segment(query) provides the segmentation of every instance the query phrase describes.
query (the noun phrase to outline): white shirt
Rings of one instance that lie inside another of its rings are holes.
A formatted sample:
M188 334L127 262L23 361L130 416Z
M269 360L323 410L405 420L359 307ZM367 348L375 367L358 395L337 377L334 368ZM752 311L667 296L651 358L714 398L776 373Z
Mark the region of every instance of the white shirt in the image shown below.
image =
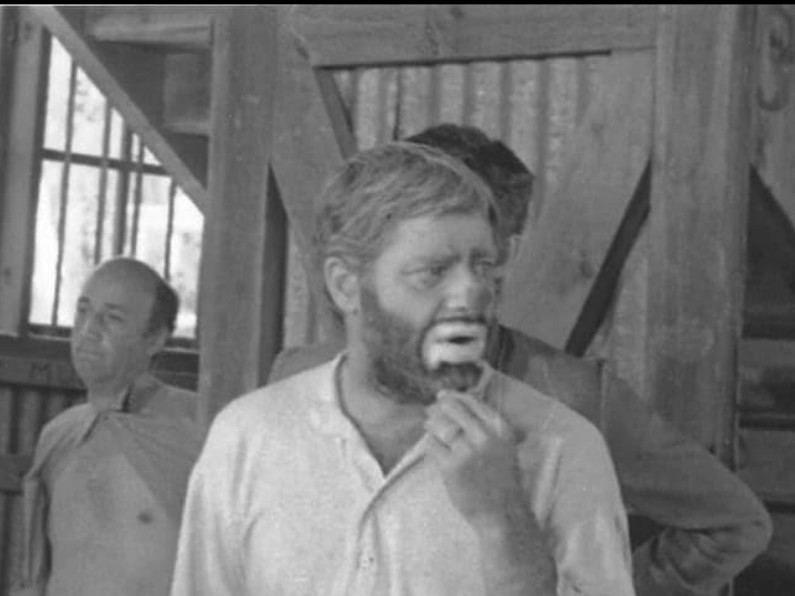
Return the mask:
M386 476L341 408L333 380L339 357L330 362L251 393L230 403L217 417L189 483L171 596L375 596L485 596L477 536L451 503L437 467L425 456L426 440L422 438ZM555 556L561 595L633 596L626 520L615 475L601 436L590 423L555 401L495 371L486 391L486 399L520 432L519 459L528 500Z

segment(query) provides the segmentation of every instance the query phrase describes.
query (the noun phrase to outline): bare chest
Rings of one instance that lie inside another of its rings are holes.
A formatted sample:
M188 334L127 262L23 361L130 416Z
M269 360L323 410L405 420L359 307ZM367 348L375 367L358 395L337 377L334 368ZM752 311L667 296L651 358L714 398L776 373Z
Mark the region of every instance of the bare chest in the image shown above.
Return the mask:
M134 521L144 522L153 521L159 505L146 485L127 460L110 430L106 428L98 428L87 441L79 446L61 469L56 471L51 480L51 517L67 519L75 515L77 519L91 518L94 525L98 528Z

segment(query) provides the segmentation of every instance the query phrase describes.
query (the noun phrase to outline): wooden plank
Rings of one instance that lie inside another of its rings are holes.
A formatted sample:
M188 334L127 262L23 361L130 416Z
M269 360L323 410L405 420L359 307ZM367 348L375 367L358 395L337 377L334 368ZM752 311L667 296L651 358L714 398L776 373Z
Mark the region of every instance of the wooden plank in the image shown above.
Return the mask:
M39 152L43 134L43 114L49 46L46 42L43 29L30 15L28 9L15 8L13 13L4 11L4 25L16 33L16 43L12 49L7 38L3 39L2 63L4 67L0 75L0 92L4 101L0 101L0 135L5 142L0 171L0 272L0 331L16 334L23 333L27 318L35 236L35 221L40 167ZM13 15L15 22L5 21Z
M750 139L750 108L748 89L753 11L749 5L666 5L661 7L656 69L652 200L649 227L649 292L647 379L651 402L677 426L731 463L733 409L737 388L737 352L741 325Z
M788 431L778 430L756 430L740 429L739 434L739 456L737 472L749 485L757 493L765 500L788 503L795 506L795 470L792 465L795 458L795 426Z
M656 13L653 6L639 5L297 5L290 11L291 26L300 39L312 65L316 67L339 67L365 65L409 64L514 58L546 55L650 48L654 46Z
M743 339L740 344L740 361L743 367L788 368L795 369L795 341L791 340L761 339Z
M652 56L647 52L632 52L617 55L605 63L602 81L595 98L569 144L557 193L544 203L537 221L527 227L517 259L506 282L501 314L503 321L562 349L582 308L638 182L649 154L650 132Z
M21 339L0 335L0 384L74 391L82 390L83 386L72 366L68 342L61 340ZM198 359L197 354L184 351L168 350L159 355L153 369L154 374L166 382L190 389L195 389L197 377Z
M215 25L213 49L213 80L210 191L214 198L206 215L202 249L200 323L200 373L201 417L208 425L216 412L234 397L263 384L263 336L277 332L264 326L271 322L267 315L268 302L273 294L283 292L283 288L266 288L264 264L267 243L270 197L267 177L273 143L275 93L278 89L278 11L273 7L233 8L220 15Z
M795 222L795 134L795 4L768 4L754 7L758 11L757 26L758 53L757 76L755 83L754 106L757 124L752 158L762 178L778 201L791 222Z
M195 53L191 52L171 53L165 56L164 107L164 127L173 132L210 136L210 118L212 63L210 52Z
M100 44L88 38L85 32L85 11L79 8L39 5L30 8L46 27L57 37L74 59L115 107L167 170L203 212L209 201L206 187L207 163L207 140L197 135L180 135L166 131L163 125L163 81L164 57L157 53L129 45Z
M325 305L322 279L315 273L314 254L311 242L314 224L314 202L330 177L356 148L355 140L348 126L348 119L334 81L324 73L315 73L298 46L291 32L284 24L287 17L282 17L282 25L279 30L278 95L276 109L273 166L287 215L301 252L309 282L318 310L318 323L321 328L321 335L332 335L338 332ZM282 9L282 15L286 15L286 9Z
M14 496L5 494L0 491L0 592L3 585L8 585L10 569L12 533L12 500ZM13 391L0 387L0 454L6 454L11 452L15 418L14 413Z
M86 30L90 37L98 41L122 43L147 44L157 48L197 50L209 50L212 38L212 21L218 10L218 7L194 6L186 7L149 5L151 6L120 6L86 7Z

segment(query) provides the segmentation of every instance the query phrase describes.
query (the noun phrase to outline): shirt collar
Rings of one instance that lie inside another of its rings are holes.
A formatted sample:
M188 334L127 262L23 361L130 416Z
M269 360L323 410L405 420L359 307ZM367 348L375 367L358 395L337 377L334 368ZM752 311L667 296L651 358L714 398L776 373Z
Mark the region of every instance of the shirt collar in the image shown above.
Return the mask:
M147 372L140 376L123 390L118 395L110 407L103 408L101 411L94 406L97 411L106 412L136 414L142 411L160 387L161 383L152 374Z
M315 369L316 375L309 379L309 389L314 403L309 413L309 421L311 426L321 432L346 438L355 437L355 430L352 423L344 413L341 403L338 379L347 352L342 351L333 359Z

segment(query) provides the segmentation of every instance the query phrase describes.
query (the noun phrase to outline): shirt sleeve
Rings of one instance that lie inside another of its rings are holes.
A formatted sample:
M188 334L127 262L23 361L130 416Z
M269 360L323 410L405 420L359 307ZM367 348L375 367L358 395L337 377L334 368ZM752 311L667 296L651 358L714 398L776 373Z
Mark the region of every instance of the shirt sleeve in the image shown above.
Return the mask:
M190 476L182 518L171 596L241 596L246 593L240 543L240 523L236 503L233 497L237 473L235 464L237 447L234 429L225 424L222 412L211 427L205 446Z
M664 526L663 531L637 548L634 553L635 586L639 596L692 596L714 592L727 584L768 545L772 529L769 515L761 502L746 484L697 442L684 435L643 403L623 381L605 371L603 377L602 427L619 477L625 502L630 510Z
M601 435L590 424L584 423L568 436L561 453L549 518L546 525L557 567L559 596L634 596L631 563L626 515L612 463Z

